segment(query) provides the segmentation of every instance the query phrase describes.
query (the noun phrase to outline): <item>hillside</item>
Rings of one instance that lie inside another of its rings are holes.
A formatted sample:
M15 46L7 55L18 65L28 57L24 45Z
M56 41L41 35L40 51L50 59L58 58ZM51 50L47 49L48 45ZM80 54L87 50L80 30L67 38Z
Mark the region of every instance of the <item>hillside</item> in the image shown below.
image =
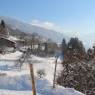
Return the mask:
M68 37L64 35L59 32L51 30L50 30L36 26L25 23L15 19L8 17L2 17L4 16L0 17L0 20L3 19L7 25L9 27L14 31L19 31L27 33L35 33L36 34L37 32L38 35L43 37L47 39L50 39L55 42L60 43L61 43L62 39L64 38L68 39Z

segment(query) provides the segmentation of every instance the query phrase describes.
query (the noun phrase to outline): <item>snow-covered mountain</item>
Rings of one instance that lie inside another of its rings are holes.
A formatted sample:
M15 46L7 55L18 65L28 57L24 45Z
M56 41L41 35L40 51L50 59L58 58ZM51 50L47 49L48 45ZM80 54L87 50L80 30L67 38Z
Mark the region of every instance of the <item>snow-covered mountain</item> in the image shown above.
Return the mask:
M45 38L50 39L55 42L61 43L63 38L64 38L68 39L69 38L64 35L56 31L47 29L40 27L28 24L12 18L10 17L6 17L2 16L1 15L0 20L3 19L8 26L15 30L19 30L26 33L36 33L41 36Z

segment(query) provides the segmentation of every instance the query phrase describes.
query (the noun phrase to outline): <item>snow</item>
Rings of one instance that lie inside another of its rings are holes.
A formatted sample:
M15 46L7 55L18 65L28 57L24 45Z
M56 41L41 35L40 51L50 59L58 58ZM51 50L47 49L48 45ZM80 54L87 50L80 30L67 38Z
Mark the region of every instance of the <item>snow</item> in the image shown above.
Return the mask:
M16 51L17 52L6 54L4 55L0 54L0 60L15 60L19 58L22 54L22 52Z
M18 41L19 39L13 36L9 36L9 38L8 39L12 41Z
M25 63L23 65L21 69L21 70L17 68L10 67L11 63L13 66L15 66L14 63L15 65L14 60L15 59L19 58L22 54L21 52L17 51L14 53L2 55L0 55L0 60L3 59L7 60L8 59L13 60L10 62L4 62L4 60L1 64L0 62L0 70L1 74L5 74L0 76L0 95L30 95L32 94L31 77L30 78L29 64ZM36 84L37 95L85 95L83 94L82 93L77 91L73 88L66 88L58 85L57 84L55 89L52 88L52 83L54 70L54 66L55 58L51 57L53 58L43 58L32 55L31 56L32 60L31 60L32 62L30 63L35 63L37 64L33 64L35 76L35 80ZM39 78L37 74L37 71L41 69L44 69L46 74L47 75L43 77L45 78ZM59 73L62 68L61 64L59 63L62 61L58 61L57 73ZM7 64L7 68L6 66Z
M1 94L0 95L32 95L32 92L30 91L14 91L10 90L12 91L8 90L0 90L0 93L3 93ZM42 94L38 94L36 95L40 95Z

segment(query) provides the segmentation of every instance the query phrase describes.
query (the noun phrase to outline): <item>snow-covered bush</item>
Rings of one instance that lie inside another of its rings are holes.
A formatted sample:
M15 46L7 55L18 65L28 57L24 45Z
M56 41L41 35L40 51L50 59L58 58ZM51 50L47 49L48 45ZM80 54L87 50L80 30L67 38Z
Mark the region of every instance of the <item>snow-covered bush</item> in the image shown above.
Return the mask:
M94 53L95 54L91 49L90 51L90 49L86 52L84 47L81 41L79 40L77 39L79 38L71 38L69 42L67 44L64 39L62 44L63 44L62 50L63 48L62 52L64 53L64 60L62 64L63 65L63 69L57 80L58 84L59 84L66 87L74 88L79 91L85 93L87 95L95 95L95 60L92 59L95 57Z
M37 74L39 78L43 78L46 74L44 69L39 69L37 72Z
M62 70L61 74L57 80L57 81L59 84L64 86L67 87L75 88L75 89L84 93L87 95L94 95L95 93L95 68L94 70L93 68L90 64L89 62L89 64L80 62L77 63L73 63L65 64L64 62L63 67L63 72ZM94 93L94 94L88 94L90 93ZM95 67L95 64L94 65Z

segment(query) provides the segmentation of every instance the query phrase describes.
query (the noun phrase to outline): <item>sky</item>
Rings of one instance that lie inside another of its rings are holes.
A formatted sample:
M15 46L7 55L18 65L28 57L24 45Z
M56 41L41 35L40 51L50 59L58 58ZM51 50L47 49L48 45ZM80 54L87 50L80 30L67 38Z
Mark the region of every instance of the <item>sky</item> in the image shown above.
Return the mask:
M94 34L95 36L95 0L0 0L0 16L7 16L12 17L25 22L29 23L33 25L37 25L45 28L57 30L56 31L62 32L65 35L72 36L76 36L80 38L80 40L82 40L86 46L90 46L94 43L95 39Z

